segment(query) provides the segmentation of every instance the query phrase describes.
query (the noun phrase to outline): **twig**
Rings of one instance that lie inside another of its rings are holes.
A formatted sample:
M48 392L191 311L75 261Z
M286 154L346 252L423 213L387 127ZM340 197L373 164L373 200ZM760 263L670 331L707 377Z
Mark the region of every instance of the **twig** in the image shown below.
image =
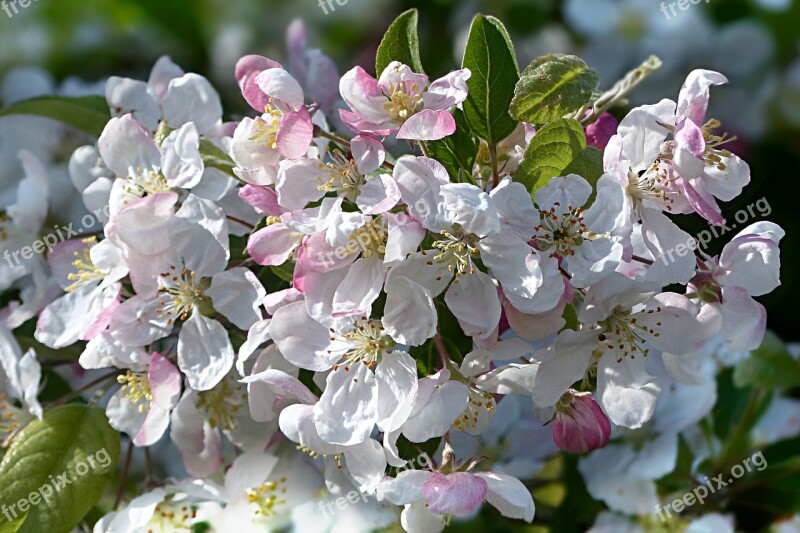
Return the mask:
M132 460L134 444L132 440L129 444L123 469L113 509L117 510L122 500L124 493L125 485Z
M121 371L115 371L101 377L82 387L51 403L48 407L53 407L62 405L78 397L85 392L103 383L104 382L121 374Z

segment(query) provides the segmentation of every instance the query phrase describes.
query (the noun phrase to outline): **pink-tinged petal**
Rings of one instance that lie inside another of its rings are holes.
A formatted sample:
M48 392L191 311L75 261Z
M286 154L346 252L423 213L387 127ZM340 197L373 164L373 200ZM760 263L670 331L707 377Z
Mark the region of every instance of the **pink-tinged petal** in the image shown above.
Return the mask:
M356 201L362 213L366 215L376 215L385 213L397 205L401 196L399 188L393 178L387 174L382 174L377 177L369 180L361 188L360 193Z
M680 180L687 200L696 213L700 214L704 218L710 223L715 225L720 226L725 224L725 218L722 216L721 211L713 196L706 194L704 195L686 180Z
M330 331L310 317L306 309L306 302L298 301L277 309L270 325L270 332L275 343L286 360L298 367L319 372L323 372L330 369L340 358L342 354L332 353L330 349Z
M256 82L256 77L263 71L270 69L281 68L280 64L272 60L262 56L254 55L247 55L240 59L237 63L235 71L235 75L240 88L245 99L251 107L260 112L263 112L268 102L269 98L261 89Z
M341 108L339 112L342 122L353 131L357 133L367 133L384 136L395 132L398 128L390 123L377 124L364 120L357 114Z
M687 78L680 92L677 107L677 116L687 118L698 124L704 123L707 110L711 86L726 84L728 81L724 75L714 71L698 69L691 72Z
M121 288L118 284L115 289L117 296L95 319L86 331L81 335L80 340L89 341L107 329L117 308L121 305L121 301L120 296Z
M422 486L422 493L429 510L437 514L461 517L468 516L480 507L488 495L488 486L485 480L473 474L462 472L446 475L436 472Z
M705 138L702 131L699 126L689 119L683 121L679 124L675 133L675 140L679 145L683 145L696 157L702 159L706 148Z
M239 196L248 204L255 208L257 212L271 216L275 216L279 217L288 211L279 205L276 191L268 187L248 184L239 190Z
M303 238L302 234L292 230L285 225L279 223L267 227L257 232L251 236L247 246L247 251L257 264L264 266L279 266L286 262L299 244Z
M448 111L443 111L423 110L410 118L405 122L397 134L397 139L416 140L439 140L453 134L456 130L456 123L454 118Z
M377 139L371 135L361 134L352 139L351 144L351 151L357 167L360 173L366 175L376 170L384 163L386 153L383 144Z
M358 256L356 252L359 248L352 248L350 250L334 247L327 243L324 232L320 232L312 235L306 238L298 249L299 253L302 248L302 257L298 252L297 262L298 267L302 267L310 272L324 273L346 267L354 263Z
M426 93L422 97L426 109L432 109L435 111L444 111L452 107L463 103L467 98L467 81L472 75L469 69L462 69L451 73L433 82Z
M156 102L162 101L172 80L183 76L185 72L167 56L161 56L154 65L147 83L148 91Z
M318 399L306 386L296 378L278 369L268 369L264 371L242 379L241 382L246 384L259 383L265 383L276 394L281 397L312 405L316 403Z
M586 453L605 446L609 440L611 432L610 421L590 393L579 393L570 389L561 399L556 409L553 433L553 440L559 448L570 453Z
M469 69L462 69L451 73L433 82L423 96L423 100L425 109L431 109L436 111L445 110L462 103L466 100L468 94L467 81L471 77L471 73Z
M296 159L306 155L313 139L313 125L310 114L306 108L302 107L299 111L286 113L281 119L278 133L276 139L277 150L280 154L289 159Z
M148 379L153 397L153 403L164 409L169 410L173 409L177 405L181 392L181 376L177 368L167 359L155 351L151 356L148 372Z
M163 436L169 426L170 420L170 411L159 407L155 405L151 405L144 422L133 440L134 444L139 447L146 447L151 446L158 442Z
M619 123L610 113L604 112L596 121L585 128L586 139L587 145L597 148L604 151L611 138L616 134ZM587 114L592 113L588 109Z
M722 335L728 342L729 348L733 351L749 351L757 349L763 341L766 332L767 320L767 314L766 309L749 295L745 289L737 287L722 288L722 304L720 309L722 314Z
M286 110L297 111L304 105L304 94L302 88L295 78L285 70L281 68L273 68L265 70L257 75L255 81L258 86L266 96L274 100L276 104L286 106Z
M101 156L107 167L119 177L126 178L130 175L139 174L159 169L161 164L161 155L150 132L140 123L130 115L126 115L121 118L112 118L104 129L98 141L98 148Z
M177 408L173 412L171 418L171 439L179 449L186 469L192 475L199 478L206 478L218 471L221 465L222 456L220 432L214 429L206 419L205 413L199 410L196 405L197 395L193 392L188 392L180 401Z
M770 239L756 235L746 235L735 239L726 245L720 258L719 265L724 272L716 277L717 281L724 287L740 287L746 289L751 296L761 296L771 292L780 285L780 249L778 243Z
M169 249L172 244L169 230L174 227L174 208L179 196L172 192L166 192L144 197L131 203L122 209L109 223L106 227L106 235L110 238L116 238L136 252L147 256L159 254Z
M370 75L361 67L356 67L345 73L340 82L340 90L341 96L359 119L376 124L383 124L391 121L391 117L384 107L388 100L378 85L378 81Z

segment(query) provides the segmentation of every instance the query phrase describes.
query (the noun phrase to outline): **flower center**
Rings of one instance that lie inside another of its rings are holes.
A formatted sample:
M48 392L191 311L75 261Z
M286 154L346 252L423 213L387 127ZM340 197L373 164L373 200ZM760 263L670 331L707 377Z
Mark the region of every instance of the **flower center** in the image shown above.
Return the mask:
M350 364L354 364L360 361L371 367L382 360L396 344L385 332L384 326L379 322L371 320L366 317L362 317L353 321L354 328L351 332L331 337L331 341L341 341L350 347L345 354L342 362L345 366L345 370L348 370ZM336 365L333 369L337 369L341 365Z
M360 189L364 182L364 178L359 172L354 159L346 157L340 150L335 150L330 152L331 162L325 163L319 162L319 168L329 176L329 180L317 186L318 190L326 192L335 192L347 197L349 199L353 199L357 197Z
M454 426L461 431L477 427L481 411L491 413L495 410L496 403L494 398L490 393L478 390L469 385L468 405L461 415L454 421Z
M411 83L410 92L406 92L406 88L403 83L390 84L389 102L384 104L384 108L392 118L395 123L402 124L406 122L409 118L423 109L423 98L416 83Z
M165 177L153 170L146 171L141 167L137 167L136 171L129 175L123 187L124 191L139 198L149 195L154 195L160 193L169 191L170 187Z
M476 245L478 241L478 237L470 234L464 235L460 235L458 231L450 232L442 229L441 234L442 238L433 243L434 248L439 249L441 252L434 257L434 261L447 264L450 272L454 272L457 277L468 273L471 274L475 272L475 267L472 260L473 256L477 255L479 251Z
M266 147L274 150L277 149L277 137L280 127L280 123L284 113L271 105L272 99L270 101L265 107L264 115L255 121L255 134L249 139L264 144Z
M583 215L580 208L574 209L568 205L568 211L559 215L554 207L549 211L540 211L541 219L541 224L534 229L539 233L537 242L542 251L554 250L554 254L562 256L568 256L576 254L574 250L584 242L584 235L587 229L583 221Z
M83 243L89 245L81 251L76 251L74 254L75 259L72 264L75 268L76 272L68 274L68 280L73 283L64 290L67 292L74 292L79 288L105 279L105 274L93 264L91 257L90 251L93 246L97 244L97 237L92 237L83 240Z
M647 357L650 350L644 347L646 340L641 333L645 333L659 338L660 332L641 323L637 317L640 314L634 314L628 309L618 306L606 320L598 322L605 332L601 335L601 340L607 349L617 351L619 355L617 362L621 362L626 357L633 359L638 355ZM648 315L661 311L661 307L642 312ZM657 321L656 326L660 327L663 323Z
M208 299L203 293L203 284L199 283L194 272L184 269L178 275L176 266L170 266L171 272L162 273L159 280L161 286L160 291L164 295L159 303L160 307L156 310L158 318L169 317L168 323L172 324L176 319L186 320L196 307L201 307L208 303Z
M212 428L230 431L237 427L236 415L241 411L246 402L246 392L229 377L227 377L211 391L198 392L197 407L208 413L208 419Z
M283 477L276 481L268 481L256 488L247 490L247 498L249 503L255 506L255 513L257 517L267 518L277 514L277 508L287 503L285 497L287 490L286 486L287 478Z
M197 513L191 506L185 504L179 505L166 502L162 502L157 506L151 519L147 526L147 533L180 533L192 531Z
M117 377L117 381L121 384L125 400L129 402L134 406L138 406L139 413L143 413L150 410L150 403L153 399L150 387L148 376L144 373L135 373L129 370L125 375L121 375Z
M362 256L366 258L377 257L384 258L388 236L388 231L385 220L379 218L368 221L366 224L352 233L347 247L345 247L349 256L351 247L356 251L360 250ZM349 244L353 242L355 246Z
M672 189L674 179L670 177L666 169L662 168L658 160L647 169L639 172L629 171L629 183L627 187L628 194L635 200L639 202L649 200L663 205L667 211L671 211L674 200L671 196L680 194L680 190Z

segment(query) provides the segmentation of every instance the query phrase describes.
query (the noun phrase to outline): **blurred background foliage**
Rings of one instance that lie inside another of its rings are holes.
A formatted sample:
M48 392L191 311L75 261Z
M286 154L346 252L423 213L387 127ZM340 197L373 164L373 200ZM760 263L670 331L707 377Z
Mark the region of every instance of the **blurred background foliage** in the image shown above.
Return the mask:
M156 58L167 53L186 70L201 73L209 77L222 93L230 119L246 112L232 76L234 63L244 53L260 53L280 61L286 58L284 36L286 27L297 17L305 20L310 44L330 54L343 72L359 63L371 71L375 50L385 30L398 13L413 6L419 8L423 61L428 73L435 76L457 67L472 16L478 12L497 16L509 27L522 65L547 52L570 52L579 54L604 77L600 87L609 87L622 72L654 53L662 58L666 66L634 95L632 103L655 102L665 97L674 99L688 71L700 67L720 70L731 78L731 86L714 89L712 116L722 119L725 130L740 135L735 150L752 165L753 182L739 199L723 208L730 221L738 211L765 197L773 211L770 217L788 231L783 246L783 287L764 300L770 312L770 326L787 340L800 341L800 330L794 326L793 296L798 297L796 272L800 268L799 183L800 156L800 0L709 0L665 16L657 0L350 0L326 14L316 0L98 0L73 1L37 0L10 19L0 11L0 78L14 67L35 65L46 69L58 81L75 76L87 81L101 81L111 74L145 79ZM684 227L694 234L704 229L701 221L682 216ZM710 251L716 254L731 235L712 241Z

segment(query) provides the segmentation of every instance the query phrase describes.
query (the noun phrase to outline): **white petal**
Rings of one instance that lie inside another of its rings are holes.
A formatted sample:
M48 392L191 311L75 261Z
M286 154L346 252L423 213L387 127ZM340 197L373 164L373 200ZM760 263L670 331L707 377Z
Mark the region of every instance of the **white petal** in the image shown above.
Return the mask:
M333 444L346 445L354 445L365 441L370 435L378 419L378 384L372 371L364 364L356 363L349 367L341 367L329 374L325 391L314 409L314 421L320 436L324 440Z
M211 286L205 293L211 299L215 309L225 316L237 327L243 330L248 330L263 318L260 308L266 295L266 290L253 272L245 268L235 268L213 276Z
M233 364L235 356L227 332L219 322L210 319L195 311L189 319L184 323L179 335L177 351L179 367L186 375L190 385L195 391L203 391L210 390L220 382L230 370Z

